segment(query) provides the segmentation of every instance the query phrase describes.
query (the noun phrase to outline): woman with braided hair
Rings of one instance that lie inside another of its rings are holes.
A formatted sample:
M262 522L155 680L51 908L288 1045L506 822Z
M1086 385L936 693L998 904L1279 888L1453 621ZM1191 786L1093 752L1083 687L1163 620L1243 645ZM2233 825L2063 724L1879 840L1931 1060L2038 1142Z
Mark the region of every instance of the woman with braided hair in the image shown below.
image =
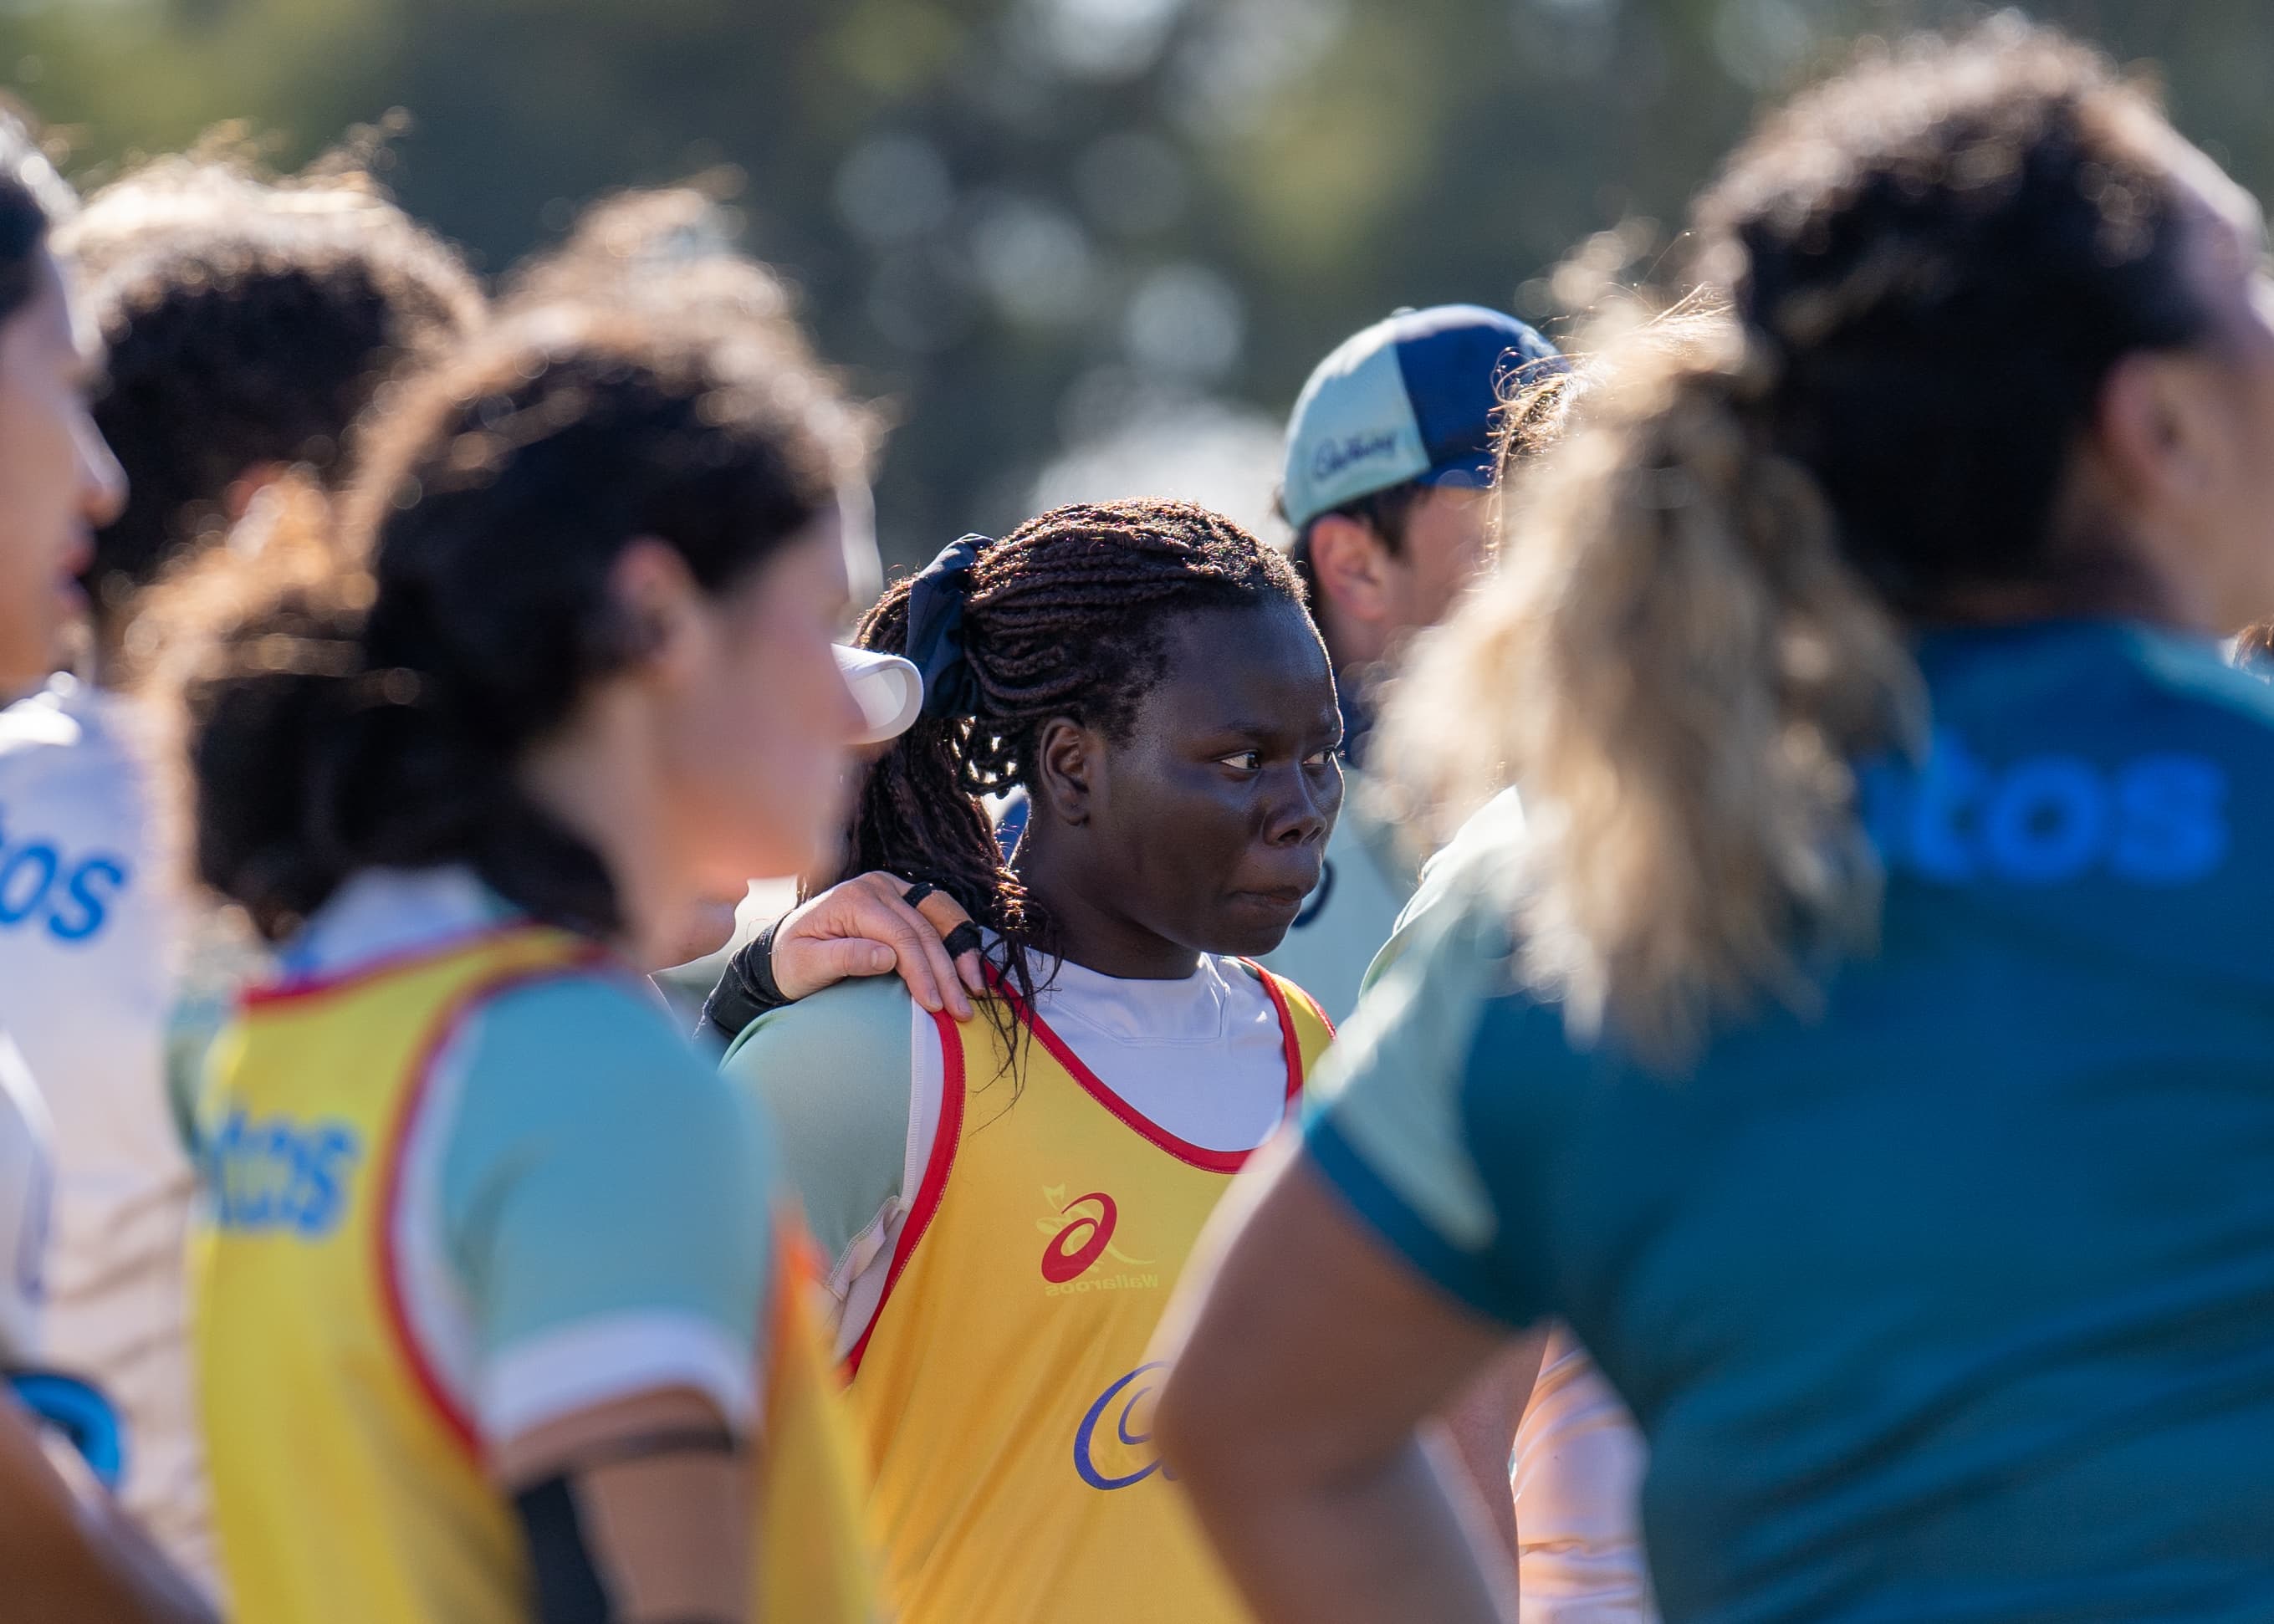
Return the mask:
M885 595L860 628L864 647L907 654L926 675L926 712L867 772L846 851L846 873L886 871L953 898L981 929L989 992L972 1020L927 1010L893 977L847 981L758 1017L728 1053L726 1070L769 1101L829 1268L852 1404L874 1477L872 1526L885 1556L887 1598L908 1624L1232 1620L1244 1617L1148 1440L1156 1370L1145 1353L1165 1295L1231 1175L1280 1125L1330 1029L1305 994L1240 960L1276 945L1314 883L1341 795L1336 694L1325 652L1287 563L1228 520L1189 504L1148 501L1058 508L998 541L969 537ZM1034 802L1027 832L1006 866L982 799L1017 784Z

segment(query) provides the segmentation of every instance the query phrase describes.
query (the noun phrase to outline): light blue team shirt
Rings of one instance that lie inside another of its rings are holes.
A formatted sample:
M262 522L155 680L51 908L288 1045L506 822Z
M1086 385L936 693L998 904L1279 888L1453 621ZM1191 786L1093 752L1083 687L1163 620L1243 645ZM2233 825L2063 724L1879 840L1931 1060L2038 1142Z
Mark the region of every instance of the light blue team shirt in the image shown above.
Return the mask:
M1324 1071L1306 1138L1312 1160L1388 1244L1455 1298L1510 1325L1565 1318L1630 1404L1652 1449L1643 1511L1659 1602L1670 1621L2274 1619L2274 688L2223 666L2212 647L2119 623L2068 622L1929 635L1918 650L1934 709L1932 751L1920 766L1879 763L1864 775L1866 817L1889 873L1879 950L1831 974L1818 1019L1772 1011L1720 1034L1684 1077L1668 1080L1571 1035L1556 1004L1520 989L1503 891L1484 887L1440 909L1366 1001Z

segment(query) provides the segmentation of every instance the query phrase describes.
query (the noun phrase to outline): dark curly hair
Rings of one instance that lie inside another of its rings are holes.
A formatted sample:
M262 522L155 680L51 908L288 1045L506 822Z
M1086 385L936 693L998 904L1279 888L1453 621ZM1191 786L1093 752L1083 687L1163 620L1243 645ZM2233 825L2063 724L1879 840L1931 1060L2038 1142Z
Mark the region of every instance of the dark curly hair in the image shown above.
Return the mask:
M634 538L657 538L673 546L706 591L726 591L832 507L867 457L868 425L828 374L793 358L749 326L561 304L530 309L403 389L373 426L356 483L341 503L310 502L312 513L334 515L328 535L288 527L247 556L221 548L165 588L150 610L174 646L160 683L177 695L196 810L196 864L203 880L245 908L264 936L281 939L361 868L463 863L534 917L598 936L621 926L615 890L598 853L526 797L513 771L525 748L568 718L592 683L638 659L644 644L607 590L613 564Z
M1764 386L1742 405L1763 446L1804 469L1833 507L1841 554L1902 613L1935 614L1954 589L2109 569L2051 523L2056 487L2113 365L2127 353L2184 346L2204 335L2210 319L2185 272L2182 214L2165 155L2143 136L2160 123L2159 109L2088 46L2007 17L1954 41L1924 37L1794 100L1747 142L1697 208L1708 279L1727 283L1732 309L1759 352Z
M2063 488L2113 368L2127 355L2182 350L2212 333L2211 314L2186 272L2190 229L2172 135L2151 96L2075 41L2007 16L1969 33L1874 48L1845 73L1792 100L1741 147L1696 208L1706 308L1725 312L1689 330L1611 335L1556 449L1525 478L1519 568L1493 575L1416 667L1396 730L1423 791L1457 805L1504 771L1540 813L1516 927L1533 982L1562 997L1577 1030L1608 1025L1635 1054L1678 1069L1715 1027L1765 997L1813 1008L1824 968L1874 940L1882 872L1856 814L1854 763L1924 737L1925 697L1908 635L1921 622L1975 616L1997 588L2067 613L2131 613L2146 595L2121 536Z
M979 700L972 717L920 718L870 771L859 798L841 879L880 868L936 885L1001 937L1003 966L1023 996L1034 991L1028 950L1050 951L1050 922L1002 858L982 799L1020 785L1032 793L1037 736L1046 722L1065 716L1118 741L1127 737L1145 694L1166 674L1168 628L1173 619L1201 610L1304 601L1301 585L1285 558L1224 516L1189 502L1143 500L1065 506L1041 515L981 550L963 609L962 643ZM906 650L910 579L891 586L858 628L859 645L897 653Z
M335 172L306 180L268 181L238 162L174 156L125 177L100 191L58 244L76 264L108 351L94 414L131 482L126 509L98 535L85 581L102 630L115 635L135 596L176 556L226 529L229 488L249 470L265 465L298 465L328 484L344 470L348 431L390 371L438 355L477 329L483 314L483 296L458 256L358 174Z

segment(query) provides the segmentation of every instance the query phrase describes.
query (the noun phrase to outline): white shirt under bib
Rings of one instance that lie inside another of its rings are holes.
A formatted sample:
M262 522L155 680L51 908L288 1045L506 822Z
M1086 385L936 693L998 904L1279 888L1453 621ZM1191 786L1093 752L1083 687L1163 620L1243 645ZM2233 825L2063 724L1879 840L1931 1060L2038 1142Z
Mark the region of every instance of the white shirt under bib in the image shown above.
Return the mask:
M830 1264L826 1282L837 1306L836 1342L840 1357L856 1342L879 1306L894 1243L909 1214L938 1130L945 1081L940 1041L934 1019L890 976L832 987L800 1005L798 1019L775 1027L763 1090L780 1121L809 1108L815 1090L826 1089L827 1131L784 1133L811 1232ZM1204 955L1193 975L1176 980L1124 980L1036 957L1035 1011L1103 1084L1158 1129L1210 1151L1247 1152L1265 1142L1286 1116L1287 1058L1276 1008L1259 977L1236 960ZM1012 1091L979 1090L969 1106L982 1124L990 1111L1008 1108Z

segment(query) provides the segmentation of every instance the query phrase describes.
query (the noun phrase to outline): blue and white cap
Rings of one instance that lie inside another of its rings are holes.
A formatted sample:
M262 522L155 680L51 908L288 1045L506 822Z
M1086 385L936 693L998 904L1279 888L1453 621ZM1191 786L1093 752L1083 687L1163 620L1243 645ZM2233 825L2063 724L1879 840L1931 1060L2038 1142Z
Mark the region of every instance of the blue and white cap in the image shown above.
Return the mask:
M1297 402L1288 428L1282 500L1284 515L1297 532L1320 515L1369 494L1412 481L1487 487L1494 470L1491 441L1495 414L1521 374L1543 375L1565 365L1558 350L1529 326L1499 312L1470 304L1400 312L1349 338L1314 369Z

